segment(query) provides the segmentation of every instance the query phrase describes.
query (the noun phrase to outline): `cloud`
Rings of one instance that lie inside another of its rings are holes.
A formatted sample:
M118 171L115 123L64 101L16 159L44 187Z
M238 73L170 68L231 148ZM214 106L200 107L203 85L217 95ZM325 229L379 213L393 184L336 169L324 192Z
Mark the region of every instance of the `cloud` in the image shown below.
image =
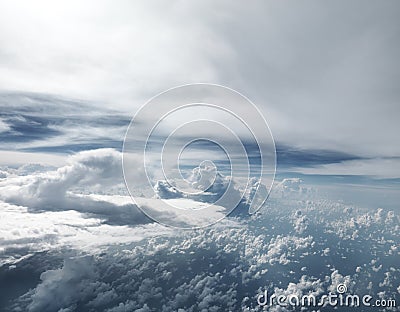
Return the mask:
M54 211L73 210L105 218L108 222L118 224L131 224L146 223L150 220L141 213L135 205L126 201L121 204L116 204L109 201L78 195L84 193L105 193L110 192L115 195L115 188L127 196L122 178L121 159L121 153L109 148L81 152L72 156L68 160L68 165L61 167L54 171L47 171L29 175L8 177L0 182L0 198L4 201L15 204L25 206L34 211Z
M47 159L52 157L56 159L61 154L68 154L83 150L110 147L120 149L130 117L110 109L96 106L92 103L44 94L38 94L26 92L0 92L0 119L7 123L9 130L5 132L0 132L0 140L3 141L2 149L10 153L11 151L23 153L39 153ZM3 155L1 162L10 165L16 164Z
M212 224L226 216L246 218L250 217L250 208L252 201L264 201L268 193L265 186L259 182L257 178L253 178L247 183L229 176L225 176L221 173L214 166L204 165L192 169L191 173L184 182L184 188L181 189L182 181L173 179L168 181L160 180L156 182L154 189L157 199L147 200L140 198L135 198L136 201L140 202L155 213L154 218L164 224L165 217L170 218L176 218L180 221L184 220L192 227L203 226L207 224ZM173 217L167 213L168 211L176 217ZM165 223L169 225L171 221Z
M396 40L398 19L396 14L399 4L395 1L387 1L384 5L354 1L344 7L342 3L310 3L312 9L306 10L299 4L257 2L253 5L209 2L195 3L176 2L168 6L160 2L134 4L125 0L117 7L110 1L80 3L72 1L59 3L56 7L51 1L40 1L34 4L15 2L3 2L0 9L2 50L0 56L2 67L0 81L3 89L49 93L95 101L100 106L118 107L130 114L151 97L159 92L176 85L202 81L224 84L243 92L257 104L265 114L277 141L302 149L323 149L370 157L399 156L398 129L398 105L397 78L399 70L397 59L400 46ZM74 27L66 27L72 20Z
M330 287L328 288L330 292L335 293L337 293L337 286L341 284L346 286L350 293L352 292L352 289L355 283L354 284L354 280L352 283L350 276L344 276L341 274L340 274L338 270L334 270L336 271L333 271L330 278L332 283Z
M282 198L304 198L302 199L308 198L312 198L316 191L315 187L305 184L303 180L299 178L285 178L281 181L276 183L273 189L273 196L278 196Z
M32 301L28 306L28 311L51 311L58 310L62 308L68 308L77 309L76 304L78 300L86 300L91 297L93 292L103 285L95 282L97 276L96 269L93 264L93 260L89 257L82 257L75 259L65 259L62 269L52 270L47 271L41 274L41 284L36 288L32 297Z
M2 93L0 97L2 122L8 127L6 132L0 132L0 139L4 141L2 147L6 150L1 153L0 164L14 166L26 163L26 158L33 162L60 166L65 160L64 155L73 152L101 147L121 148L125 131L130 119L128 115L76 100L70 100L60 97L34 93L24 93ZM277 152L278 160L278 171L283 172L287 171L305 174L334 175L358 175L371 176L379 178L396 178L400 175L396 170L398 157L368 158L333 150L338 147L331 146L332 150L300 149L295 147L279 144ZM219 154L213 155L207 147L197 146L203 149L198 148L193 154L185 156L211 158L217 162L220 170L225 170L229 166L228 162L221 159ZM247 148L250 153L250 163L258 158L251 153L254 147L249 142L245 142Z
M60 166L65 164L66 156L54 154L32 152L32 153L27 152L9 151L1 151L0 156L0 164L3 166L12 166L10 167L19 166L17 167L27 165L27 159L30 163L56 166Z
M155 188L156 194L161 198L167 199L172 198L187 198L198 201L208 203L215 203L219 201L226 191L229 195L228 198L222 200L221 205L229 209L235 207L236 203L240 203L244 191L240 191L236 185L233 178L223 175L213 166L205 166L195 167L186 181L187 181L191 189L184 191L180 191L174 180L170 182L176 185L172 185L166 181L157 181Z
M281 152L291 169L307 174L355 174L398 179L398 158L400 154L398 112L399 44L396 40L398 27L398 2L392 1L379 4L356 1L345 4L311 2L307 8L300 4L277 2L236 3L186 2L133 4L125 0L117 6L110 1L66 2L37 1L33 4L9 1L0 3L0 82L5 92L1 94L0 139L2 143L1 164L21 165L27 160L57 167L26 166L0 169L0 200L0 242L0 282L9 286L0 293L1 303L15 283L22 296L14 292L10 304L13 310L45 310L173 311L257 309L253 298L261 287L269 286L281 293L301 293L333 290L338 283L344 282L360 293L373 292L382 297L399 291L396 287L398 269L391 268L398 258L399 217L396 210L380 209L387 201L371 203L365 188L355 203L363 199L376 208L370 212L342 202L311 198L307 188L299 180L287 179L278 185L275 196L255 217L226 220L208 229L188 232L169 230L148 221L127 196L122 178L119 148L129 119L139 106L158 92L178 84L202 81L221 83L237 89L253 100L265 114L276 139L291 150ZM174 200L184 200L188 208L197 208L220 195L228 180L217 176L218 183L195 203L160 180L158 186L159 196ZM25 277L33 271L43 273L39 282L27 283ZM201 187L211 176L203 172L192 180ZM64 154L100 147L110 148L77 153L64 164ZM254 183L246 195L245 206L256 188ZM70 253L88 253L92 256L69 258ZM187 220L164 212L164 216L182 222ZM141 171L137 183L142 184L145 177ZM125 113L112 112L105 107L120 109ZM159 199L151 199L160 211ZM385 197L393 194L384 188Z
M9 127L8 123L1 119L0 120L0 133L5 132L7 132L11 130L10 125Z
M352 292L361 295L367 293L377 294L384 291L387 299L397 293L395 277L398 272L393 266L398 252L388 253L398 232L398 214L380 209L366 212L359 208L348 209L348 205L337 201L321 200L301 200L286 198L282 200L271 201L261 214L249 220L226 220L206 229L187 231L168 230L162 233L160 225L151 224L130 228L131 232L126 231L126 236L132 236L136 227L138 235L143 234L142 239L130 242L123 239L122 232L117 236L116 225L114 241L109 234L109 248L90 249L88 242L104 239L109 228L84 226L85 230L93 235L85 240L85 234L81 232L79 255L86 251L92 254L88 257L70 257L73 252L63 250L61 255L57 253L37 254L14 263L12 268L4 267L9 274L19 274L29 267L40 268L40 272L45 272L39 282L9 305L15 310L46 309L45 304L53 309L123 311L141 310L186 311L221 309L234 311L250 309L261 311L256 305L256 296L264 289L281 294L295 294L299 295L312 293L318 296L326 294L340 283L345 283ZM310 224L305 237L299 237L293 229L292 222L298 206L307 214ZM338 228L349 229L355 226L362 230L356 241L343 237ZM336 261L334 259L353 256L358 253L349 266L349 261ZM65 289L66 297L62 300L52 300ZM378 272L374 272L373 266L382 266ZM60 264L59 256L66 258ZM369 254L371 249L375 251L374 255ZM328 248L325 256L320 255ZM69 287L72 282L77 287ZM83 287L89 291L79 291Z
M62 252L69 249L75 250L89 254L96 254L108 246L136 242L155 235L168 235L170 230L156 223L138 224L137 220L130 220L129 211L124 213L114 208L118 206L117 202L114 207L105 206L114 210L114 214L120 214L126 218L125 223L120 220L119 224L110 221L107 214L94 214L90 217L86 214L72 210L58 211L31 212L28 208L0 202L0 266L17 264L24 259L41 252L52 251ZM124 202L129 202L130 198L124 198Z
M375 158L371 159L349 160L336 163L327 164L304 168L292 168L291 171L306 174L331 175L355 175L370 176L374 178L379 178L396 179L400 178L400 158L396 157L397 158Z
M207 1L198 4L177 2L169 6L159 2L135 4L125 0L117 7L110 1L79 3L73 1L59 3L56 7L51 1L39 1L34 5L17 2L4 2L0 9L2 49L0 55L2 66L0 81L4 89L58 94L95 101L99 107L112 105L130 113L160 91L181 84L203 81L224 84L243 92L257 104L265 114L277 141L302 149L325 149L370 157L399 156L398 127L398 94L396 85L399 68L397 60L400 46L396 40L398 2L388 0L383 6L370 2L366 4L356 1L346 4L313 2L309 11L298 5L259 2L253 5L224 3L218 4ZM66 27L72 20L74 27ZM193 18L201 15L206 17L201 19ZM358 19L353 18L356 11Z
M240 12L241 18L223 24L224 38L237 48L238 62L234 68L237 75L228 70L225 71L226 79L230 77L241 77L232 85L245 91L257 103L263 103L262 109L266 114L275 138L282 143L305 148L332 149L360 155L397 155L399 151L393 144L399 140L393 135L399 130L392 113L399 111L395 104L399 96L394 85L399 71L395 58L400 48L399 44L391 39L394 35L398 24L392 10L398 7L398 3L393 1L384 6L377 6L373 3L369 3L360 10L359 1L354 1L344 6L340 3L322 4L314 1L311 5L313 10L305 10L299 5L294 6L281 3L267 4L259 3L254 6L237 6L231 9L236 13ZM357 11L359 18L356 22L351 16ZM340 23L336 22L340 15Z
M323 294L325 289L324 284L321 280L311 278L305 275L303 275L297 283L292 282L288 284L286 289L276 287L274 290L274 294L278 297L279 296L285 296L286 298L290 298L290 296L294 296L297 298L301 298L305 295L314 295L316 298L322 294ZM270 311L290 311L292 307L284 307L276 305L270 308Z
M295 231L299 234L303 234L307 229L309 224L309 220L305 214L300 210L297 210L293 215L293 223Z
M294 237L287 236L287 237L278 236L272 239L268 247L267 257L270 264L278 263L284 265L290 264L290 258L294 257L295 253L304 249L311 247L313 243L313 238L310 236L304 238Z
M183 7L170 6L160 3L134 5L126 0L116 7L110 1L90 2L83 5L78 2L64 2L57 6L48 1L39 1L36 6L31 6L27 3L6 3L1 6L2 18L2 31L0 35L3 41L2 60L8 64L2 68L7 74L0 77L0 81L8 83L3 88L18 90L25 90L70 95L108 102L114 106L129 105L167 87L199 79L215 81L215 71L212 66L212 59L218 59L217 55L228 57L230 50L226 49L223 42L218 43L212 30L186 17L187 27L183 29L178 17L184 18ZM29 64L25 61L28 47L30 58ZM66 23L72 20L74 27L65 27ZM20 16L20 23L16 24L14 19L16 15ZM191 29L197 36L192 36ZM203 41L200 46L198 40Z
M138 180L133 194L135 202L128 196L123 179L121 161L122 154L114 149L99 149L80 152L67 158L67 164L58 168L42 166L26 165L16 169L8 169L3 173L6 178L0 180L0 199L8 203L28 207L30 212L60 211L74 210L102 220L108 224L132 226L152 222L149 218L139 210L137 203L148 216L164 224L174 222L175 226L186 227L200 226L218 221L224 217L231 210L236 207L234 200L240 202L240 190L235 189L227 177L218 176L218 178L205 194L188 196L182 193L177 192L168 183L160 181L156 186L155 192L161 199L142 197L140 186L146 183L146 178L141 170L135 171L135 176ZM229 190L225 199L219 200L228 185ZM183 210L169 209L176 206L185 208ZM135 167L141 168L142 163L136 163ZM206 203L216 203L211 206ZM164 199L175 200L168 202ZM245 206L242 210L248 211Z
M168 182L159 180L156 184L154 190L155 188L155 192L159 198L166 199L180 198L184 198L184 194L180 191L175 188L176 187L171 186Z

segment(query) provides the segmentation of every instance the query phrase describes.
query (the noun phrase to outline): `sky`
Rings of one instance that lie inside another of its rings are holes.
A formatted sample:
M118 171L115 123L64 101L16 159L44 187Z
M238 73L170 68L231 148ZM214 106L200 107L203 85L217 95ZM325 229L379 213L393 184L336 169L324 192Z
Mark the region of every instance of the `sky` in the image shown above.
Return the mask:
M399 63L396 56L400 54L398 15L399 5L397 1L387 1L383 4L375 3L332 1L327 3L309 2L307 6L295 3L255 1L251 6L203 1L187 3L180 1L169 3L150 1L138 4L122 0L117 7L110 1L66 2L38 1L34 3L19 1L3 1L0 5L0 87L2 93L32 93L39 97L56 96L70 101L90 103L92 112L113 109L128 118L151 97L169 88L188 83L205 82L225 85L242 93L254 102L264 113L277 144L282 149L314 154L338 153L338 161L344 165L322 166L315 168L321 173L338 174L354 169L354 174L370 174L393 178L399 177L400 144L398 135L399 97ZM10 121L1 119L0 130L3 134L10 126ZM71 107L60 107L59 115L71 115Z

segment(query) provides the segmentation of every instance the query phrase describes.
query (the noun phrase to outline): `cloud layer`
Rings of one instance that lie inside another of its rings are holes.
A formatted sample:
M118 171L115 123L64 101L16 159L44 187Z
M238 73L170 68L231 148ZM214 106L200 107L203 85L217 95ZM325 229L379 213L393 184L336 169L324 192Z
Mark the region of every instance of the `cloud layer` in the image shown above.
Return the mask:
M307 10L300 4L257 2L251 5L225 3L217 4L207 1L198 4L177 2L167 6L160 2L134 4L125 0L117 7L110 1L79 3L74 1L62 2L56 6L50 1L39 1L34 4L6 1L1 4L1 69L0 82L4 90L50 93L94 101L100 106L117 107L131 114L152 96L170 87L193 82L207 82L220 83L241 91L255 102L266 115L276 140L298 148L333 150L369 157L400 156L397 118L399 97L397 85L399 68L397 60L400 47L396 39L399 28L397 12L399 5L397 1L387 1L383 4L356 1L324 3L312 2Z
M394 265L399 252L393 244L393 238L399 234L399 215L392 211L352 209L344 204L322 200L310 200L306 203L287 198L292 208L297 207L296 216L307 215L310 224L301 234L297 230L297 224L291 222L293 216L288 213L292 209L284 206L284 201L279 200L264 211L263 215L253 219L250 223L232 222L201 230L181 232L171 231L145 238L139 241L112 245L108 248L85 255L81 253L66 257L61 263L49 253L42 256L55 262L52 268L44 268L37 285L15 300L10 307L30 311L75 311L103 310L108 311L159 311L236 310L262 311L262 307L257 306L257 296L266 289L272 294L300 295L313 294L319 297L331 291L335 292L337 284L345 284L352 294L370 294L376 298L396 298L400 270ZM9 269L10 274L31 265L40 264L40 255L22 260ZM291 311L285 308L271 307L272 311ZM370 248L376 250L375 254L370 254Z

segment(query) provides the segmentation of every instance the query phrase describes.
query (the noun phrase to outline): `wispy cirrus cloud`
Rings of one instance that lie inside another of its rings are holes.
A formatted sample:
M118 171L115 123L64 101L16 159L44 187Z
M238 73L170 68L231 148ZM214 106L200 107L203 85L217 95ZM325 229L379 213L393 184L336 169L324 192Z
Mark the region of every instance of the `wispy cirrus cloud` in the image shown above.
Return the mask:
M1 120L3 128L0 134L1 149L9 153L13 152L17 155L28 155L28 153L48 154L43 159L49 158L57 154L65 155L84 150L108 147L120 149L122 145L123 137L130 120L128 116L114 110L96 107L94 104L76 100L71 100L53 95L18 92L16 93L0 93ZM6 154L0 156L2 164L18 164L18 160L14 162ZM39 158L33 156L34 160Z

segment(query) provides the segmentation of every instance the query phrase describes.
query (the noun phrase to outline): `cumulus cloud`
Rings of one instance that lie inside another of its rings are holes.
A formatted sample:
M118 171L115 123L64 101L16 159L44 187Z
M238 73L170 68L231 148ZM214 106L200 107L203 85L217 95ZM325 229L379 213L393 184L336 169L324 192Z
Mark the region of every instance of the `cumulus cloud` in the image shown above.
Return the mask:
M171 185L166 181L158 180L155 186L155 191L156 195L160 198L166 199L181 198L185 197L183 193L175 188L175 187Z
M274 188L275 192L279 192L283 194L282 195L286 194L287 195L300 194L304 192L307 192L307 188L303 186L303 180L299 178L286 178L281 181L277 183L277 184Z
M268 251L267 256L271 264L278 263L284 265L289 264L291 260L297 252L302 250L307 249L312 246L313 242L313 238L310 236L303 238L292 236L288 236L284 237L280 236L276 236L278 237L272 239L268 247Z
M306 215L305 216L301 210L297 210L293 215L293 223L295 231L299 234L303 234L307 229L309 224L309 220Z
M337 289L338 285L345 285L347 290L348 289L351 292L353 288L354 284L354 280L352 283L350 276L344 276L341 274L340 274L338 270L334 270L336 271L333 271L330 277L331 283L330 287L327 289L333 293L337 293Z
M125 225L134 225L150 222L149 218L140 211L136 204L141 206L149 216L160 222L168 224L167 220L175 220L178 226L190 227L204 219L205 224L209 224L208 219L215 221L222 219L228 211L236 207L238 202L241 206L241 211L247 213L247 206L241 199L242 190L235 188L235 184L228 178L218 173L215 180L205 192L200 194L187 195L182 193L165 181L159 181L155 187L155 193L159 198L143 198L140 186L146 181L140 180L142 172L138 171L138 187L133 191L134 202L129 198L124 184L121 165L121 153L113 149L105 148L80 152L69 157L66 165L56 168L47 166L30 164L22 166L16 169L5 168L2 172L5 178L0 181L0 199L8 203L27 207L32 212L75 210L82 213L99 218L110 224ZM185 211L171 211L166 209L166 198L173 205L184 206ZM192 178L194 188L201 175L206 178L206 172L199 172ZM210 207L214 209L205 213L201 209Z
M251 215L249 209L254 201L261 204L268 197L268 192L265 185L256 178L251 178L247 185L242 180L224 175L212 166L200 166L194 168L186 181L190 186L190 190L185 189L180 190L177 182L174 180L167 181L163 180L158 180L154 188L156 197L172 205L185 210L177 220L186 219L189 224L193 223L198 226L200 225L199 220L209 219L209 223L213 223L227 215L234 217L248 218ZM142 202L156 211L160 203L153 200L144 200L140 198L136 198L137 202ZM164 217L158 213L158 220ZM164 213L168 209L165 205ZM193 213L192 217L188 216Z
M235 181L231 177L222 175L215 167L207 166L200 166L194 168L187 180L191 185L192 189L196 192L182 192L174 185L172 185L166 181L158 181L155 187L155 191L160 198L188 198L197 201L208 203L214 203L219 202L220 205L229 209L235 207L237 203L241 203L243 192L235 185ZM222 198L225 193L227 193L226 199Z
M96 288L103 286L95 283L94 281L97 277L93 263L90 257L84 257L82 258L65 260L64 264L62 269L53 270L47 271L41 274L41 283L35 290L32 296L32 301L28 306L28 311L51 311L58 310L61 308L76 309L77 300L84 300L90 297Z
M257 306L256 296L264 289L281 294L314 294L318 297L330 291L343 282L351 292L362 294L385 292L385 297L389 297L396 293L397 268L389 268L398 255L386 253L393 244L390 240L400 230L394 226L374 227L377 223L394 222L398 214L378 209L367 214L356 208L348 212L368 230L360 236L357 241L342 238L341 233L334 228L340 222L344 228L352 225L342 222L350 216L343 214L346 204L326 200L305 202L294 199L293 203L303 206L301 212L306 211L310 226L306 232L308 236L299 237L292 226L294 216L299 216L298 209L294 210L283 205L289 198L283 200L272 201L263 213L245 222L236 219L226 220L210 228L191 231L170 231L162 233L158 225L152 223L141 230L147 234L153 226L152 234L139 240L118 245L118 237L106 248L99 249L92 257L65 259L64 263L55 262L51 268L43 266L43 273L40 282L31 290L27 289L24 295L14 300L12 304L13 309L28 310L28 306L34 311L48 304L51 308L87 311L92 309L110 311L160 310L167 311L195 311L203 309L211 309L262 311L262 307ZM40 261L31 257L15 263L13 268L7 271L17 273L29 266L42 267ZM65 301L49 302L71 283L69 275L77 286L76 290L86 287L91 292L66 290ZM337 258L348 257L351 250L357 250L356 260L352 261L353 269L349 268L349 261L333 261ZM383 265L379 272L373 272L372 265ZM96 235L100 236L102 230L96 226ZM372 248L376 251L374 257L369 253ZM326 250L326 256L321 257L322 250ZM362 248L355 249L358 243ZM49 253L46 259L52 259ZM90 232L90 225L85 228Z
M120 204L116 204L109 201L78 195L84 193L101 193L106 194L111 191L115 194L116 190L125 195L121 167L121 153L111 149L98 149L100 150L84 151L70 157L67 165L54 170L20 176L21 175L9 176L0 182L0 197L3 201L27 207L35 211L51 211L74 210L85 213L96 215L112 223L121 224L136 224L149 222L148 218L143 215L134 204L127 202Z
M301 298L305 295L312 295L317 297L324 293L325 289L324 283L320 280L311 278L303 274L298 282L292 282L288 284L286 289L275 287L274 292L275 296L286 296L286 298L293 296L297 298ZM290 308L283 307L279 306L272 306L270 311L290 311Z

